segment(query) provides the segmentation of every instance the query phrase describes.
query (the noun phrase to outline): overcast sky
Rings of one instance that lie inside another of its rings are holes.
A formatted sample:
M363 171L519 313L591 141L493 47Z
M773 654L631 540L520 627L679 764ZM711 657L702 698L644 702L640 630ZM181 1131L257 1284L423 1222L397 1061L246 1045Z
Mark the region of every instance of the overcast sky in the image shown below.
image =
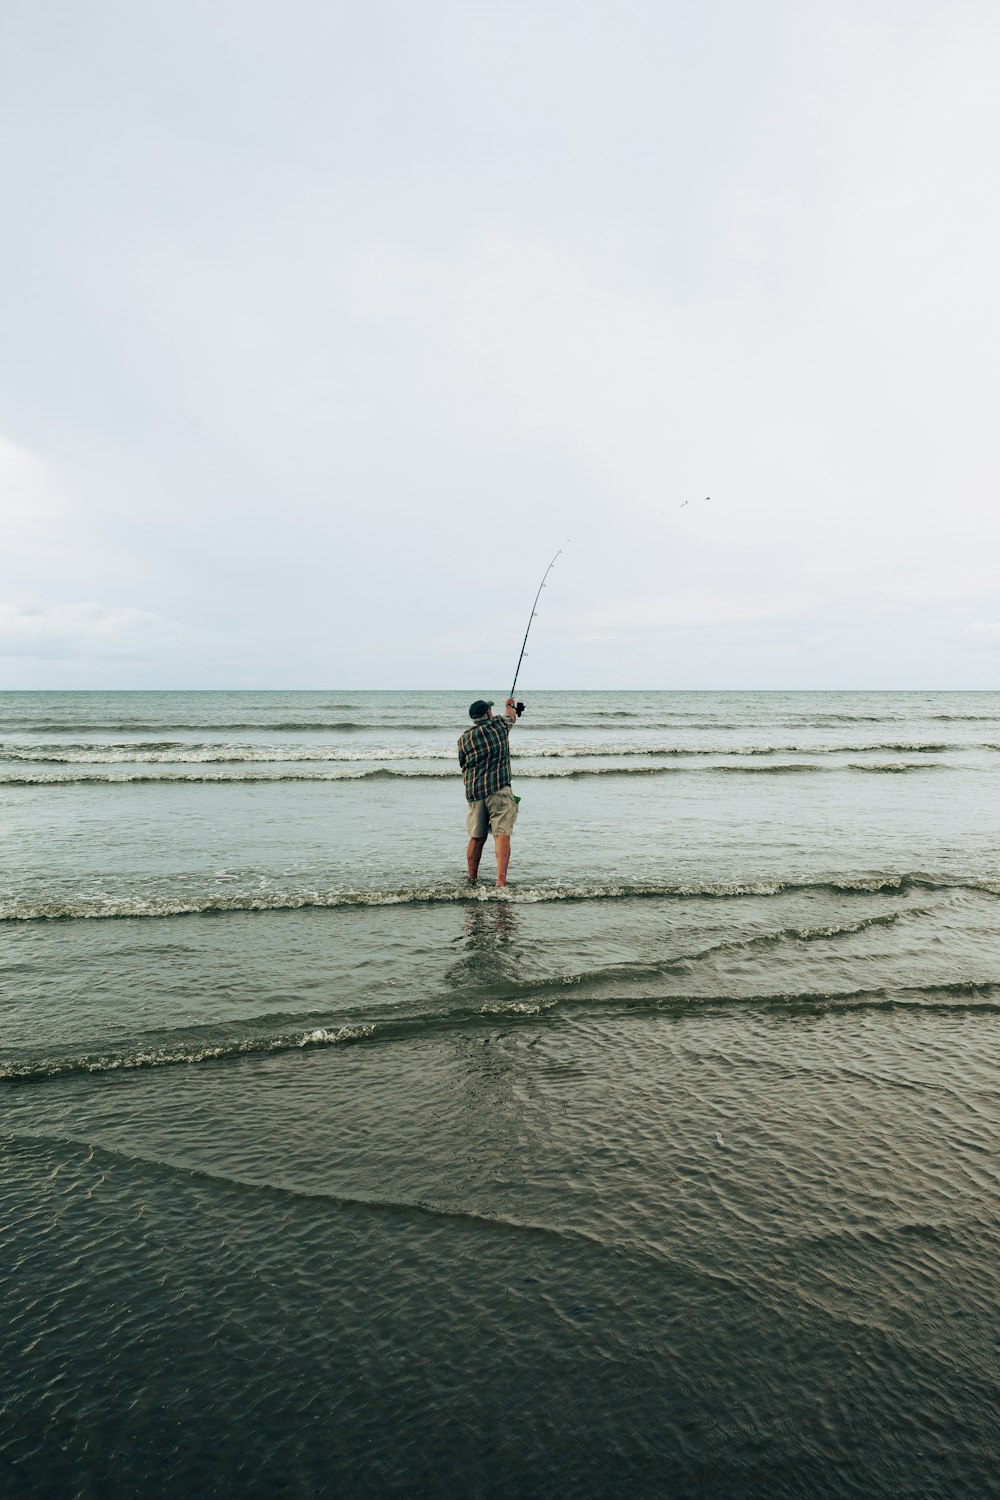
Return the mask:
M570 538L542 597L521 687L995 687L1000 666L1000 197L1000 7L992 0L349 0L1 0L0 26L0 687L507 687L535 590L551 555Z

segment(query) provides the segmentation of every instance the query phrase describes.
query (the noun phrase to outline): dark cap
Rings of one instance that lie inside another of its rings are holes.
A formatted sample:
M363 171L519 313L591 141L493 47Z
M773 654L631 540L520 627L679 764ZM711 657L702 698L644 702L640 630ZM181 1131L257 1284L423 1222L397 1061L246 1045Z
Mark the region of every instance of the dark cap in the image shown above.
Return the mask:
M469 712L470 719L484 718L493 705L493 700L476 700L470 705Z

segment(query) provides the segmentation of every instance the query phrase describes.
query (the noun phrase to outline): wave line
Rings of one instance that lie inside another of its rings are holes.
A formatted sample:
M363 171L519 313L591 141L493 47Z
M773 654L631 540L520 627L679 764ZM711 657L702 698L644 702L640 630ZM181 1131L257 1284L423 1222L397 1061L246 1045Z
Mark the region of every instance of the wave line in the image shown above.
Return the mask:
M917 872L891 873L886 872L812 880L755 879L713 882L643 882L613 881L590 884L511 886L501 893L488 886L429 885L391 889L278 891L224 895L219 893L187 897L101 897L59 901L14 899L0 901L0 922L69 920L140 919L300 910L504 902L520 905L572 902L664 899L669 900L771 897L794 892L829 891L838 894L903 894L915 890L966 890L1000 896L1000 877L951 876Z
M760 994L689 994L564 998L566 987L557 981L539 983L533 1003L516 997L475 1006L394 1018L383 1017L356 1023L281 1030L239 1036L231 1034L159 1046L139 1045L133 1050L90 1052L19 1061L15 1058L0 1059L0 1082L28 1085L77 1074L101 1074L226 1061L321 1048L405 1041L466 1028L539 1024L552 1015L614 1015L621 1018L651 1012L701 1012L738 1007L789 1010L893 1010L1000 1014L1000 981L986 979L892 987L863 987L841 991L783 991ZM589 978L595 985L604 982L599 971ZM642 980L641 971L631 977Z

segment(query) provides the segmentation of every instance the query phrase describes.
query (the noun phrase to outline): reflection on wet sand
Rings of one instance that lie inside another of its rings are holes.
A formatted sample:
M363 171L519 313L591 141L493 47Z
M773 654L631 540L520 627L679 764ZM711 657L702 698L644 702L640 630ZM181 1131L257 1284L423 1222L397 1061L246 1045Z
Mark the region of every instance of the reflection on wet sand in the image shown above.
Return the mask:
M468 906L461 912L463 930L452 942L462 945L457 961L445 971L449 986L458 991L474 991L514 982L523 977L522 968L524 949L519 940L519 922L517 910L504 900Z

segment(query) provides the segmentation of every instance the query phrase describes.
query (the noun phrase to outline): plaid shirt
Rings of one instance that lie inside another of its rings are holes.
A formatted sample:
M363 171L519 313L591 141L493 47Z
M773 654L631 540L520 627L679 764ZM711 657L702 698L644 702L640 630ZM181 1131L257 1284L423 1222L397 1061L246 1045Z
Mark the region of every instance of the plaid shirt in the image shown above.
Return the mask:
M459 762L464 774L466 798L470 802L482 800L510 783L510 761L508 739L510 729L517 719L503 717L478 720L462 734L458 742Z

